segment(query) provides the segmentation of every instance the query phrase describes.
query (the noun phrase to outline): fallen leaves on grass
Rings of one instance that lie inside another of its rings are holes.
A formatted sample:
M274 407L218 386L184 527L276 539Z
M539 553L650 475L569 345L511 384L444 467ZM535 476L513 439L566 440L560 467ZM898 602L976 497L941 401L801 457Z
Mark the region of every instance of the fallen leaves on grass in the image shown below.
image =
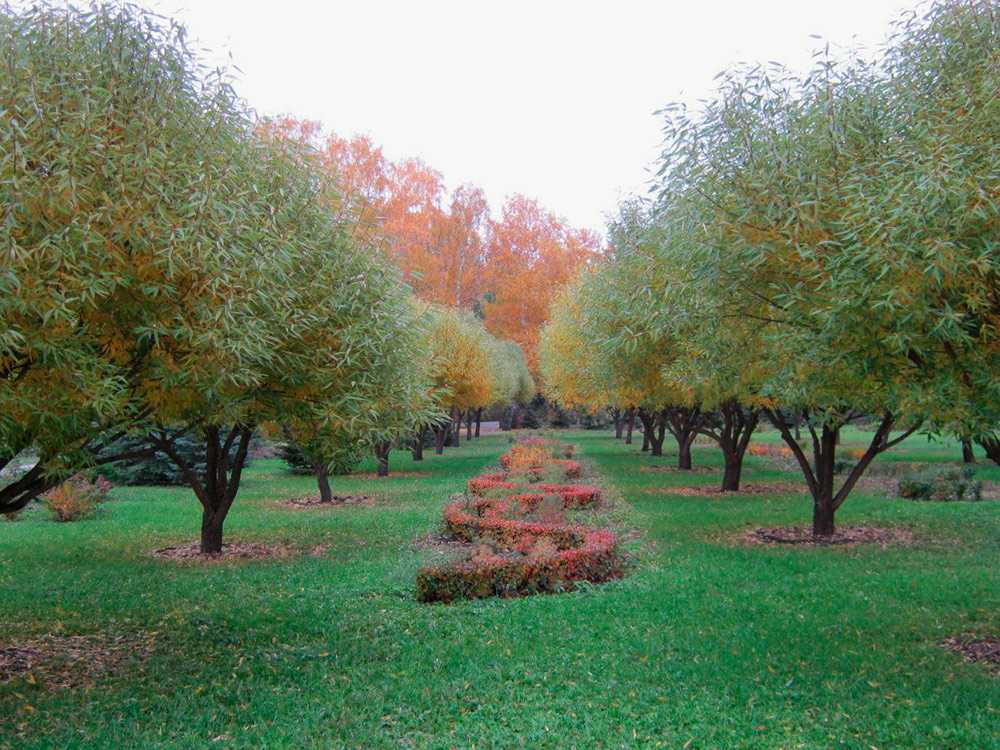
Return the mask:
M221 553L213 554L202 553L198 544L175 546L167 547L155 550L152 554L157 557L176 560L193 560L203 562L214 562L282 557L290 555L292 550L288 545L280 544L245 543L224 544Z
M806 491L801 486L793 483L781 483L777 484L745 484L737 491L722 491L718 486L702 486L664 487L646 490L649 494L702 497L707 496L734 497L800 493Z
M332 496L332 500L328 502L317 496L302 498L289 498L278 502L283 506L297 508L326 508L359 505L369 507L374 505L377 500L377 496L366 494L340 494Z
M715 473L718 471L711 467L694 467L690 469L680 469L675 466L669 466L656 464L647 466L640 467L641 471L662 472L674 472L686 474L702 474Z
M967 661L975 663L983 663L993 667L1000 667L1000 636L982 637L976 634L966 633L956 637L947 639L942 645L947 648L962 654Z
M812 533L812 528L807 526L783 526L781 527L762 527L753 529L742 535L745 540L755 544L778 545L840 546L853 546L865 544L872 544L885 546L910 543L913 539L912 531L906 527L877 527L843 526L838 527L832 536L817 536Z
M426 475L424 472L414 471L390 471L389 476L381 477L374 472L354 474L349 475L349 479L366 480L388 480L400 478L405 478Z
M120 674L129 660L147 657L152 650L154 634L148 633L110 635L101 633L91 635L57 636L51 634L28 639L0 641L0 684L25 675L30 683L42 682L45 686L54 689L72 688L90 684L99 676Z

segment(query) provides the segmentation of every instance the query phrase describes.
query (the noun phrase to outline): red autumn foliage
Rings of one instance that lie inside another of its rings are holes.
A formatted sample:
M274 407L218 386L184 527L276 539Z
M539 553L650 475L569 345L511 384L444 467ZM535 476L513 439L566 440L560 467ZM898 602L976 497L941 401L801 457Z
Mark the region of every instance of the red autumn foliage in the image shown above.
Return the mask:
M469 482L469 499L445 506L444 528L455 537L473 543L486 541L499 552L495 554L479 554L472 560L439 566L422 568L417 574L417 598L424 602L443 602L492 596L510 597L571 590L578 581L602 582L620 576L622 571L616 536L609 530L562 523L550 519L561 514L559 504L566 509L590 507L599 504L601 497L599 487L586 485L534 484L514 481L519 477L511 472L499 472L478 477ZM547 498L556 504L555 515L543 515L541 520L519 520L550 503ZM549 459L548 464L580 472L579 462ZM565 455L565 447L556 447ZM527 472L519 476L526 480Z

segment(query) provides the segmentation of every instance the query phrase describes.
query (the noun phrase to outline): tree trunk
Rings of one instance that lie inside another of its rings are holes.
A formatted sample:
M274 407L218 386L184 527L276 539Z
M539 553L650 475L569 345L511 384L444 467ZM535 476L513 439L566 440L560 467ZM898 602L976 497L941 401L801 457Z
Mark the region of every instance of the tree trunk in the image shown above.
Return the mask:
M646 452L650 450L651 441L650 438L653 431L653 416L643 409L641 409L637 412L642 426L643 440L642 451Z
M691 447L697 434L704 426L709 415L701 411L699 406L694 407L669 407L662 410L659 414L662 435L662 425L668 428L678 444L678 468L682 470L692 470L691 453Z
M226 512L214 512L203 506L203 513L200 542L200 553L205 554L218 554L222 552L223 527Z
M423 461L423 446L428 428L426 424L420 424L417 429L411 450L412 456L414 461Z
M971 440L962 440L962 450L963 462L967 464L972 464L976 463L976 460Z
M173 460L190 484L203 508L203 516L201 540L201 552L207 554L217 554L222 551L223 523L236 498L251 438L255 425L234 425L223 441L220 426L209 425L202 428L206 444L206 459L204 472L201 476L179 455L169 441L158 443L156 447ZM229 459L235 445L235 455Z
M624 426L621 409L616 407L615 407L610 410L614 422L615 436L616 441L622 439Z
M690 438L679 443L678 469L683 470L692 470L692 462L691 447L695 436L691 434Z
M832 425L825 421L818 428L808 421L808 416L803 414L812 439L813 457L811 463L791 432L792 426L780 411L768 409L764 411L768 418L780 431L784 440L799 464L814 502L813 534L820 536L828 536L834 533L834 514L847 498L867 467L878 454L902 442L919 428L919 422L908 428L899 436L890 441L889 434L895 422L894 416L888 411L883 412L881 420L864 455L853 467L839 489L834 491L834 470L836 451L839 440L840 424L845 424L860 415L851 412L842 417L841 423Z
M377 477L387 477L389 473L389 457L392 446L392 442L388 440L385 440L376 442L374 450L377 461Z
M992 436L978 438L977 441L983 449L987 457L996 464L1000 465L1000 439Z
M833 506L832 499L828 498L817 498L814 502L813 525L813 536L830 536L834 534L835 530L834 518L835 510Z
M725 467L721 491L739 491L744 456L752 435L759 423L759 412L756 408L745 409L736 399L721 403L715 419L703 424L700 432L716 441L723 454Z
M625 438L624 442L627 446L632 444L632 438L634 418L635 414L634 409L630 407L625 411Z
M473 409L466 410L465 422L466 420L466 440L471 441L472 437L473 413Z
M738 491L740 487L741 474L742 470L742 455L738 455L736 451L729 449L723 448L724 464L724 473L721 490L722 492Z
M331 488L329 482L329 464L314 463L314 471L318 486L320 495L320 499L322 503L332 503L333 501Z
M452 435L454 446L459 448L460 444L461 431L463 418L463 412L452 410Z
M436 425L433 427L435 435L435 454L442 456L450 427L450 422L449 425Z
M657 416L651 417L650 440L650 452L651 456L663 456L663 446L666 427L661 417Z
M476 410L475 417L475 431L474 435L476 438L480 438L480 430L481 426L482 416L484 409L480 408Z

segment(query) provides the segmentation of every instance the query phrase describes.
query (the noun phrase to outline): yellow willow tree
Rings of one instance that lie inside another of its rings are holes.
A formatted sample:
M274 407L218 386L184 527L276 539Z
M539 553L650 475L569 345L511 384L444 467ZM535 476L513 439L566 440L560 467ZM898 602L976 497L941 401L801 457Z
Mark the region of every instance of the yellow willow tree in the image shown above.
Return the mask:
M430 373L432 398L448 416L447 422L434 424L436 453L442 453L450 432L457 444L462 416L469 410L489 405L499 389L490 336L481 322L469 312L434 305L430 310L425 334L426 345L430 352Z
M426 390L420 369L413 366L420 358L412 306L398 275L386 266L384 253L359 241L365 236L345 214L330 211L339 195L334 176L321 163L308 145L288 138L249 135L245 145L245 207L254 212L234 229L232 243L249 251L246 263L228 269L236 289L188 354L185 367L162 381L169 395L154 411L164 424L188 424L199 430L206 441L208 462L203 474L196 473L166 439L156 445L183 470L203 507L202 551L215 553L221 549L222 526L239 488L242 467L251 435L259 425L290 420L299 424L318 423L318 432L336 441L347 435L361 435L376 443L398 434L400 406L412 406Z
M579 275L568 283L555 298L549 312L549 318L542 330L540 341L540 368L544 393L549 399L572 408L590 412L612 405L633 405L635 395L614 391L610 364L601 357L581 301L590 293L595 269L585 268Z
M0 204L0 246L0 468L37 454L37 461L0 489L0 512L17 510L61 478L83 467L127 457L106 450L120 435L143 428L167 394L160 380L188 367L188 356L234 295L233 268L252 261L252 247L235 243L232 229L250 219L239 161L248 120L224 78L201 70L183 42L183 30L134 7L101 7L89 12L41 6L18 12L5 5L0 11L0 93Z
M906 134L926 129L917 110L893 104L883 69L864 62L822 59L808 77L800 80L779 69L734 70L724 81L718 95L697 118L676 112L667 125L668 147L663 158L662 210L678 213L701 232L696 278L708 302L724 318L754 331L765 375L760 390L765 415L777 427L800 467L813 500L813 533L834 534L834 516L873 459L914 432L932 405L926 387L932 374L908 339L924 324L942 332L950 321L950 304L944 301L934 314L926 306L941 292L910 296L914 275L934 279L934 241L915 260L912 231L889 206L909 203L909 219L926 211L903 198L920 193L920 181L896 181L919 152ZM842 480L835 475L838 434L846 423L871 418L876 426L869 444ZM791 414L803 420L811 439L811 450L802 447L792 434ZM893 300L900 295L914 305L904 311ZM896 273L899 261L909 257L905 274Z

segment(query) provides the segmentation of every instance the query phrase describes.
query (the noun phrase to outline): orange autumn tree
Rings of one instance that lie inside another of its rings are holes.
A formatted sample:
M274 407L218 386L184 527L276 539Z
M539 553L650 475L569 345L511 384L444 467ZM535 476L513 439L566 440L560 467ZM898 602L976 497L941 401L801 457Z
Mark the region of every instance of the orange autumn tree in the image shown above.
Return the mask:
M525 351L531 373L538 375L538 340L554 296L584 265L603 253L602 240L595 232L575 229L533 200L522 195L511 196L503 207L499 220L493 220L485 193L476 186L464 183L448 194L441 173L419 159L389 160L369 137L357 134L349 139L330 134L324 136L320 124L286 119L276 126L315 144L363 220L359 226L376 227L386 238L392 260L420 300L480 312L490 333L515 342Z
M490 241L491 293L483 307L486 325L497 336L515 341L524 349L532 372L538 373L538 346L542 327L547 319L550 305L558 291L570 281L581 267L601 255L601 239L596 233L573 229L562 219L547 211L534 200L521 195L513 195L504 206L500 221L493 224Z

